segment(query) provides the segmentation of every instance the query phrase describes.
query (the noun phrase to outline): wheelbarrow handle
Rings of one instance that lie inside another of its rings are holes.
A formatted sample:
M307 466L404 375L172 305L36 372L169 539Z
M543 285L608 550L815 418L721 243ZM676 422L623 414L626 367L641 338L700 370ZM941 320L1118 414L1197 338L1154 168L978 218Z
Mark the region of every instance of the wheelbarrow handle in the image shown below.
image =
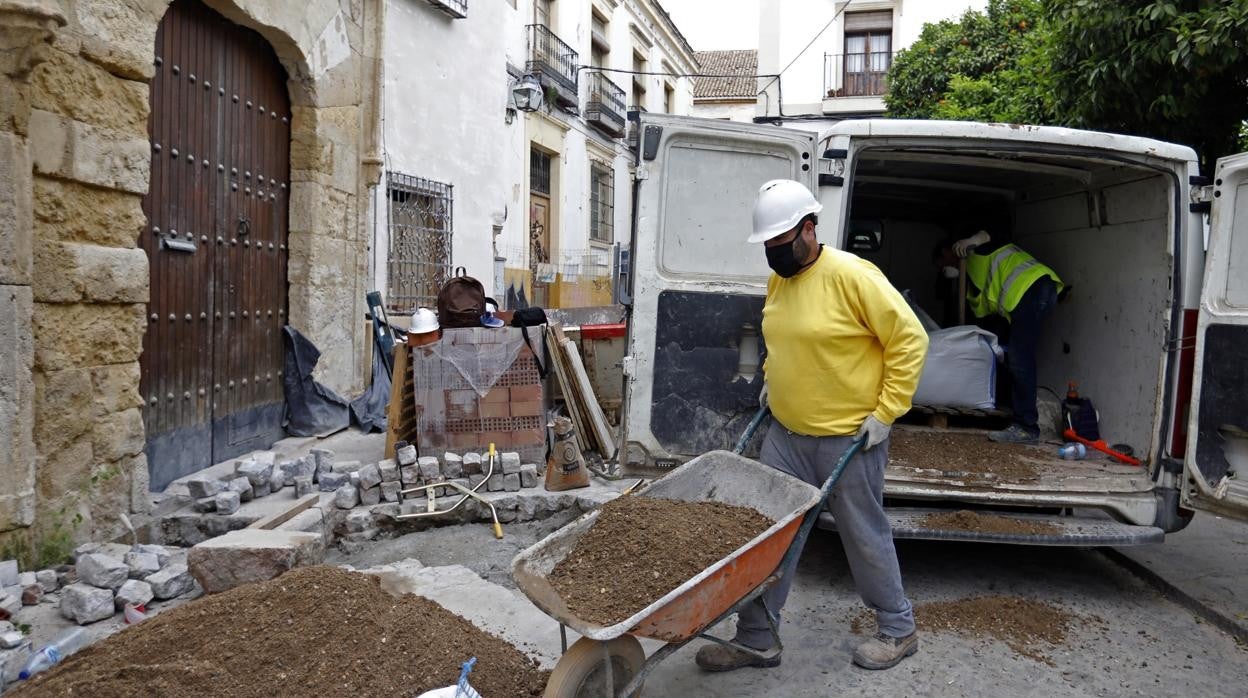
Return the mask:
M825 505L827 499L849 463L864 447L867 437L864 435L851 442L836 463L833 470L822 486L821 493L818 503L807 512L790 548L787 550L778 570L789 570L793 559L800 554L808 537Z

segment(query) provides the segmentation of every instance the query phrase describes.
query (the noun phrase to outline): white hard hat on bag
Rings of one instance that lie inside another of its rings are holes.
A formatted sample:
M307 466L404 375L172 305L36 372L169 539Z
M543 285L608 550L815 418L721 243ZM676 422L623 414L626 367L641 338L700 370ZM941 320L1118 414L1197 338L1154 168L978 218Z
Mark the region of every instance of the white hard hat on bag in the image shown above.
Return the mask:
M822 210L822 206L805 186L795 180L777 179L766 182L760 187L753 209L753 232L748 239L748 243L761 243L781 235L795 227L808 214L817 214Z
M414 334L421 334L435 331L439 329L439 325L437 317L434 311L428 308L420 307L413 314L411 327L409 331Z

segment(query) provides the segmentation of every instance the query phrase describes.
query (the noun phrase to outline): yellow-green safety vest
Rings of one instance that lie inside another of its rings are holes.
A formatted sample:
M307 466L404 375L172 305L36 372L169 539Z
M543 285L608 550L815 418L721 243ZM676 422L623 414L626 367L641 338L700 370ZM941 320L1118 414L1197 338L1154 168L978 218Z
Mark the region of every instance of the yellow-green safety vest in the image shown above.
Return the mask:
M1064 285L1055 272L1015 245L1009 244L988 255L970 254L967 260L967 276L974 288L968 290L967 299L973 313L980 318L997 313L1009 320L1011 311L1016 308L1024 294L1038 279L1047 276L1055 282L1060 293Z

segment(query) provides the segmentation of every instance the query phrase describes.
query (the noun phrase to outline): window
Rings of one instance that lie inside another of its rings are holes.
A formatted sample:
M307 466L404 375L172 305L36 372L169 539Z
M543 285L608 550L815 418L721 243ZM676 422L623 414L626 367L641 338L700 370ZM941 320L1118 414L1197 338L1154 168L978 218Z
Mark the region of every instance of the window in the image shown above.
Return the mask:
M552 6L553 0L534 0L534 16L533 23L554 29L551 23L552 17Z
M551 159L549 154L532 147L530 158L530 191L549 196L551 193Z
M648 76L638 73L643 73L647 71L647 61L641 53L634 50L632 71L638 74L633 74L632 105L645 109L646 87L646 80Z
M844 92L846 96L882 95L886 92L885 77L891 64L892 53L891 48L892 11L847 13L845 23L844 81Z
M613 243L614 185L613 186L614 172L610 167L602 163L591 162L590 205L590 237L592 241L606 243Z
M387 268L387 305L391 310L409 312L419 307L434 307L439 289L449 277L452 259L453 187L449 184L398 173L387 173L389 248Z
M665 83L664 88L665 108L665 112L669 114L674 114L676 110L675 97L675 89L673 85L669 83Z

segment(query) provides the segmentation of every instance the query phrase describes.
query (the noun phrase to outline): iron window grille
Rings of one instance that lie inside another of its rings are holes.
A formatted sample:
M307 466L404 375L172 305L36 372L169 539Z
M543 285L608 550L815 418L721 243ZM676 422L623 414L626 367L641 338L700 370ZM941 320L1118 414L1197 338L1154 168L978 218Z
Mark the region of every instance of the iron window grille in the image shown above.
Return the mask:
M394 172L387 174L389 246L387 303L390 310L408 312L420 307L435 307L438 291L450 276L452 263L453 185Z
M609 243L613 242L614 179L612 169L596 163L591 163L590 213L590 239L596 242Z
M467 0L426 0L427 3L451 17L457 19L462 19L467 17L468 8L467 5Z

